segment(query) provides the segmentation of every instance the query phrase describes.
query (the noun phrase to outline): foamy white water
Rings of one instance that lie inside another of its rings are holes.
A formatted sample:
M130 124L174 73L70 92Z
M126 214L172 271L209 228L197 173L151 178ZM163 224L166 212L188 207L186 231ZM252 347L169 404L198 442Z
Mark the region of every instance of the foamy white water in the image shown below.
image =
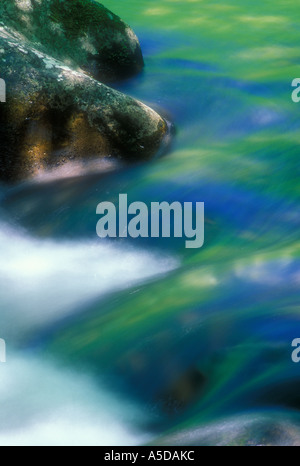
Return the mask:
M88 242L81 242L45 240L35 239L21 232L0 224L0 301L1 305L0 320L0 335L7 337L17 335L29 328L48 324L73 313L84 303L88 303L101 296L112 291L120 290L172 270L177 267L177 261L171 257L160 257L155 254L136 250L132 247L113 245L105 240L98 239Z
M63 369L41 359L20 356L9 354L8 363L0 365L0 402L1 406L0 427L0 446L115 446L140 445L150 440L148 435L135 432L133 425L142 421L143 415L136 406L132 405L109 394L101 387L97 385L87 376Z
M97 238L95 233L95 241L60 241L34 238L20 229L15 229L2 222L0 226L0 338L5 338L7 345L7 362L0 365L0 446L61 446L98 445L111 446L144 444L150 440L149 435L141 433L140 426L146 419L139 408L124 398L120 399L89 376L64 366L60 367L37 355L33 356L27 352L16 351L16 342L29 330L39 332L39 327L44 327L64 317L80 311L83 306L108 293L130 287L177 268L177 260L169 256L164 257L136 249L123 243L118 245Z

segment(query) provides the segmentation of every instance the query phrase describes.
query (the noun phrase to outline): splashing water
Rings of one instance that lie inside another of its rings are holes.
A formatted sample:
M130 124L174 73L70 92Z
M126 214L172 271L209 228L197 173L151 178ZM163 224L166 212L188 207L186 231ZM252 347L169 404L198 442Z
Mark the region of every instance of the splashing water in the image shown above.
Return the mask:
M0 295L1 307L0 326L2 333L11 338L11 333L16 336L27 329L49 324L81 309L82 305L92 301L110 292L125 288L129 288L136 284L143 282L157 275L163 274L177 267L177 261L169 257L158 257L153 254L141 251L136 251L131 247L120 248L102 241L58 241L33 239L24 232L12 229L4 224L0 224L0 252L1 256L0 267Z
M134 425L144 417L142 411L137 409L135 405L124 404L121 399L109 395L105 389L97 385L87 376L59 367L48 361L35 359L31 356L24 357L11 353L9 364L1 368L0 391L1 406L0 441L0 446L39 446L48 445L59 446L118 445L121 439L124 446L148 442L149 436L140 434L135 430Z

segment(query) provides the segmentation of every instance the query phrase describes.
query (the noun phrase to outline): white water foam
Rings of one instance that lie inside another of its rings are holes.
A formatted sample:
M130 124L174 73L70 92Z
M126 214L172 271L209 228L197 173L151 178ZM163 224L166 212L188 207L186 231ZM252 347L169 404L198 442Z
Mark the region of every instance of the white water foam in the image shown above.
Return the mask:
M149 441L149 436L135 431L133 426L139 424L143 419L143 413L136 407L107 393L104 389L95 384L88 376L57 367L51 363L28 357L22 357L10 354L7 364L0 364L0 395L1 405L0 428L0 446L119 446L139 445Z
M156 254L137 250L127 245L114 245L104 240L97 239L89 242L81 242L45 240L36 239L19 231L13 230L2 224L0 228L0 336L7 338L16 336L30 328L46 325L75 312L84 304L88 304L93 300L110 292L127 288L174 269L177 265L177 261L171 257L161 257Z
M142 412L126 401L110 394L85 374L58 367L48 361L12 350L16 341L28 330L48 325L79 310L81 306L112 291L127 288L177 267L177 260L137 250L131 247L112 244L102 239L91 242L78 242L35 239L2 223L0 227L0 337L6 338L8 347L6 364L0 364L0 445L10 446L19 445L111 445L136 445L148 442L148 437L135 431L133 425L138 426L143 418Z

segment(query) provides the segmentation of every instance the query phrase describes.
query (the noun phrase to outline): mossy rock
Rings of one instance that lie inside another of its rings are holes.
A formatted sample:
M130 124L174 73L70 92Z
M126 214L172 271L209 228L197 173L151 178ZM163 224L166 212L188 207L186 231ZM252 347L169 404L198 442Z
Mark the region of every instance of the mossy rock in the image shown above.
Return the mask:
M40 51L66 63L73 68L79 68L102 82L107 82L128 77L142 70L144 64L140 44L133 30L117 16L102 5L92 0L0 0L0 17L4 24L17 30Z
M5 79L7 92L6 103L0 103L0 136L1 144L0 179L6 181L20 180L34 176L40 172L75 159L86 159L90 157L112 156L129 160L140 160L152 157L160 147L167 132L166 122L155 112L140 102L112 89L90 77L86 73L75 70L64 63L40 51L23 39L22 35L7 27L0 27L0 51L1 77Z

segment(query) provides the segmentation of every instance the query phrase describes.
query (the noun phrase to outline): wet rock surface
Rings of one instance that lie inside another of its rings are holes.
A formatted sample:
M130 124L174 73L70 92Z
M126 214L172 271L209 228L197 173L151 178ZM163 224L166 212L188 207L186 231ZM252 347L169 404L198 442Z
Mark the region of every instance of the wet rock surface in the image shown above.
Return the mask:
M2 150L0 170L0 178L5 181L13 181L31 177L44 170L63 164L69 160L110 156L130 160L142 160L153 156L159 148L167 131L167 124L158 114L145 105L112 89L92 78L81 70L77 70L43 52L25 39L23 35L8 27L0 26L0 51L1 73L6 83L6 103L0 103L0 135Z
M19 32L38 49L42 52L64 62L73 68L80 68L102 82L125 78L135 74L143 69L144 63L139 41L132 29L117 16L102 5L92 0L2 0L0 6L0 18L5 24Z

